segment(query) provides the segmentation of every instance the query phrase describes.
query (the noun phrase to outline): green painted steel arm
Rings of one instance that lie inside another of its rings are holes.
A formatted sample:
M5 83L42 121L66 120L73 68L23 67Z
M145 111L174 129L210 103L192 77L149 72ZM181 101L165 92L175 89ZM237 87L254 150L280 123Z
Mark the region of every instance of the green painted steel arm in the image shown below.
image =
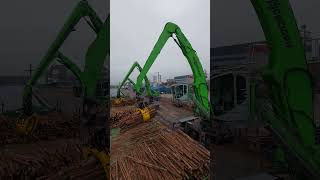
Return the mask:
M139 94L141 93L142 81L147 74L152 65L166 43L169 38L175 34L178 40L176 42L182 51L183 54L186 58L192 70L194 78L194 89L195 97L200 103L207 112L209 112L208 88L204 72L201 64L196 52L191 45L181 30L176 24L170 22L165 25L164 29L155 45L148 58L141 72L137 78L137 81L135 87L137 93Z
M135 82L129 78L128 77L128 81L134 86L135 84Z
M135 68L137 68L141 73L142 68L141 67L137 61L135 61L129 70L125 77L122 81L120 85L117 90L117 97L119 98L121 96L120 92L122 87L125 83L128 80L132 80L128 78L130 77L130 76ZM154 95L151 91L149 79L145 75L144 79L146 86L147 93L149 96L153 96ZM135 86L135 83L132 81L131 83Z
M270 111L265 111L264 118L274 132L280 139L283 145L288 152L288 161L294 159L294 163L289 164L296 167L295 170L305 172L296 172L308 174L307 179L316 179L320 177L320 149L315 143L315 126L313 120L313 103L311 79L308 70L303 45L293 12L288 0L251 0L258 16L270 49L269 63L266 71L264 75L264 79L268 84L271 91L272 105L272 112L275 116L272 116Z
M102 68L106 59L107 55L110 54L110 23L109 16L98 33L96 38L92 44L90 45L86 54L85 61L85 67L83 73L83 80L86 86L85 95L86 98L90 98L95 99L96 95L96 90L97 84L101 77Z
M83 87L84 85L82 78L82 73L79 67L75 64L67 57L62 53L60 52L58 52L56 56L57 57L57 61L67 67L77 78L80 82Z
M145 85L147 92L148 96L157 96L159 95L155 92L152 92L150 84L150 82L147 76L144 77ZM142 70L142 68L138 62L135 62L138 64L136 65L140 73ZM136 85L134 84L133 84L134 86Z

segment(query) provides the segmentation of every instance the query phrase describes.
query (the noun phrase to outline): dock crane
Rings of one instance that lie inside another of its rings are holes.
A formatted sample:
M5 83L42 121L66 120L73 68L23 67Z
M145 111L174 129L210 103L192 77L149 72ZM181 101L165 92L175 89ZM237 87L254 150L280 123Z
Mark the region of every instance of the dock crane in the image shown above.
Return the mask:
M211 138L211 134L210 130L212 125L210 118L210 112L211 107L209 103L208 91L208 87L205 74L199 58L196 52L182 31L179 26L171 22L167 22L165 26L146 61L140 73L137 78L136 83L134 87L137 95L137 99L138 103L144 98L142 94L142 81L146 76L149 70L169 38L171 37L181 50L183 55L185 56L191 68L193 74L194 80L193 85L189 94L190 98L191 98L195 105L194 111L197 116L187 117L188 121L199 120L199 125L195 122L194 128L197 134L200 134L200 141L205 144L209 144ZM172 125L175 126L176 122ZM200 128L197 126L201 126ZM198 130L201 129L201 131Z
M138 99L141 94L142 81L146 76L149 70L159 54L169 38L171 37L176 43L180 48L183 54L186 58L190 66L193 73L194 79L193 88L194 96L193 100L196 102L199 114L204 117L204 122L209 122L210 117L209 116L210 109L208 95L208 86L206 80L205 74L197 54L186 37L183 33L179 26L169 21L165 26L161 34L153 48L142 69L137 79L135 86L134 86L137 93ZM174 34L176 37L175 39Z
M17 123L17 130L22 131L27 131L26 134L34 129L37 123L37 119L32 108L32 87L53 61L56 60L64 65L73 72L80 82L83 90L83 110L81 126L83 139L87 145L86 149L86 153L95 155L101 162L108 177L109 174L109 156L107 155L109 148L109 139L106 134L108 125L107 114L106 109L108 109L109 103L109 96L101 97L97 96L96 92L97 84L101 75L102 68L108 54L110 54L110 19L108 16L104 22L103 22L86 0L81 0L74 9L57 36L42 59L35 72L25 86L23 93L23 116ZM96 37L87 50L85 57L85 66L83 71L66 56L60 51L61 46L70 34L74 31L75 27L81 19L84 19L91 28L96 33ZM92 129L94 133L90 134L85 129Z
M125 77L122 81L120 85L117 90L117 97L120 98L121 96L121 89L126 82L129 81L134 87L135 85L134 81L129 78L135 68L137 68L140 73L142 69L142 68L138 62L136 61L135 61L129 70ZM154 96L158 96L158 94L157 93L152 91L150 86L150 82L147 76L144 77L146 92L147 90L147 95L151 97Z
M269 62L263 77L271 92L271 100L267 101L262 101L261 105L257 108L259 113L266 124L278 138L281 143L280 153L286 161L294 174L296 179L308 179L312 180L320 178L320 147L315 141L315 126L313 121L312 94L312 85L310 75L308 71L305 56L304 49L296 22L290 4L288 0L250 0L258 16L267 40L269 48L271 51ZM168 23L165 27L137 79L135 87L138 96L141 95L141 89L142 81L145 76L168 39L175 33L178 40L174 40L182 50L190 65L195 78L194 83L194 87L195 99L200 107L209 112L209 102L207 96L208 91L204 76L203 70L196 54L178 26L172 23Z

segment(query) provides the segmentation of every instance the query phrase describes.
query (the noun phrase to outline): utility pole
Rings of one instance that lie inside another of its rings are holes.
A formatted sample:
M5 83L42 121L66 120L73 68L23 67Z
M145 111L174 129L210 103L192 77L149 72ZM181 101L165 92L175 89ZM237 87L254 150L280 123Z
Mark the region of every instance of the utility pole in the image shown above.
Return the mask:
M29 68L24 71L27 71L29 74L29 79L31 79L33 70L35 69L32 68L32 64L29 64Z
M33 69L32 68L32 64L29 64L29 69L24 70L28 72L29 72L29 76L31 79Z
M301 26L302 36L304 49L306 54L307 61L312 60L313 49L312 45L313 46L311 34L311 33L312 32L307 30L307 26L305 24Z

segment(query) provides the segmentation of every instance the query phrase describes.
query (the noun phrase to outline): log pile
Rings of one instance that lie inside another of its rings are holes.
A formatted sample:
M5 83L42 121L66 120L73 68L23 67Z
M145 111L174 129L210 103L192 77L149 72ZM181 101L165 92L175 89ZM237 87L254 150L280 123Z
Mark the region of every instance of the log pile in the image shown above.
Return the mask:
M93 180L91 179L98 180L105 180L106 176L103 168L100 163L97 159L89 159L91 160L82 162L82 164L67 168L66 168L56 173L45 176L41 176L43 177L36 179L39 180L48 180L65 179L69 179L76 180L74 179L83 180Z
M0 116L0 145L6 144L17 143L17 142L21 143L24 141L22 140L21 140L15 132L15 121L11 120L4 116Z
M38 150L31 154L24 154L5 152L0 152L0 179L35 179L39 177L44 176L50 173L56 172L64 167L73 166L80 163L83 158L81 148L79 144L73 143L75 144L70 144L62 145L61 148L51 149L42 149Z
M121 98L117 99L113 99L111 102L112 106L115 107L127 106L134 105L136 103L136 99L130 98Z
M28 136L22 135L18 135L15 128L15 124L16 120L12 119L9 119L5 117L0 117L0 145L9 144L31 143L40 140L52 140L60 138L70 138L79 137L80 121L76 119L63 117L61 114L51 113L45 116L39 116L39 122L35 130L32 135Z
M136 109L128 109L124 111L113 112L111 115L111 128L120 128L121 130L121 132L123 132L129 129L138 125L139 124L144 122L143 119L143 117L140 111ZM156 110L160 107L157 105L152 105L148 107L148 110L150 114L150 117L153 118L156 114Z
M131 108L127 109L123 109L117 110L113 109L111 110L110 121L111 128L115 128L115 124L120 121L124 118L130 116L137 111L135 108Z
M164 179L168 180L175 179L183 179L188 178L201 179L209 174L209 151L207 150L197 142L179 130L177 131L171 131L159 122L155 120L149 122L140 124L135 127L130 129L116 137L112 140L111 153L111 179L130 179L134 180L143 179L152 179L157 180Z
M128 116L126 116L120 119L118 119L118 121L112 123L111 128L120 128L121 130L121 132L123 132L144 122L143 119L142 115L140 111L136 111L134 112ZM150 116L153 117L155 116L156 112L156 110L154 109L150 109Z
M39 123L33 135L36 139L47 140L47 139L68 138L72 138L79 137L80 121L76 119L63 117L61 114L53 113L52 114L40 117Z
M66 139L77 137L79 136L80 121L76 118L68 118L56 113L51 113L46 116L39 116L39 122L37 127L31 136L18 135L15 129L15 119L11 119L1 116L0 119L0 144L2 144L5 149L0 149L0 179L23 179L27 180L32 179L40 180L47 179L106 179L104 170L98 160L87 161L82 150L82 146L73 139L69 141ZM60 139L57 141L49 141L54 142L54 146L47 144L53 148L51 148L46 145L44 150L43 145L37 146L44 142L38 140L50 140ZM18 152L11 152L11 150L23 149ZM23 143L32 143L25 147ZM30 148L32 149L30 153Z

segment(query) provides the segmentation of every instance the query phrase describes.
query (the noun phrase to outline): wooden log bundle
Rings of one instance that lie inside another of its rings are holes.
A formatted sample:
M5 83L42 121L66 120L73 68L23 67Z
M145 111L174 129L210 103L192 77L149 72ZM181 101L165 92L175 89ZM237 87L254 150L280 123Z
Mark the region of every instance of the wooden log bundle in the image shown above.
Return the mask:
M135 126L144 122L143 117L143 116L139 110L131 108L124 111L120 111L112 113L111 116L111 128L120 128L121 130L121 132L123 132ZM150 114L150 118L153 118L156 114L156 110L157 110L159 106L155 105L152 105L148 107L148 111Z
M111 151L111 179L122 180L126 179L127 180L150 179L157 180L164 179L168 180L175 179L181 179L188 178L201 179L209 174L209 151L202 146L197 142L179 130L177 131L172 131L157 121L154 120L149 122L140 124L119 135L112 140Z
M134 105L136 103L136 99L130 98L124 98L120 99L115 99L111 101L112 106L115 107L127 106Z
M110 120L110 124L111 128L116 128L117 124L122 119L126 117L131 116L132 114L137 112L136 108L129 108L125 109L122 109L118 110L112 109L111 111Z
M77 119L69 118L65 117L58 113L52 113L52 114L44 116L40 116L39 122L37 127L35 131L32 136L38 139L45 140L49 139L68 138L72 138L79 137L80 130L80 121Z

